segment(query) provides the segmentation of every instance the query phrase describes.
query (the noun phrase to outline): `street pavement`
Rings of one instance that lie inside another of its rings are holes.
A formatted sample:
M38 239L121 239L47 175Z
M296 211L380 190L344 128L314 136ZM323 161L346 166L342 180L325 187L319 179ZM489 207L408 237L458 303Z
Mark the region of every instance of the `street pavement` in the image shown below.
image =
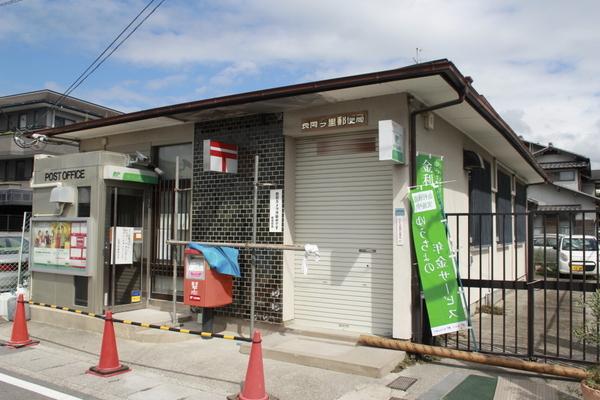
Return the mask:
M96 400L96 398L69 390L47 382L43 382L31 377L27 377L0 367L0 399L23 400ZM0 356L14 350L4 347L0 347Z
M233 341L195 338L181 342L146 343L118 338L120 360L132 368L131 372L109 378L97 377L84 373L89 367L98 363L101 335L93 332L62 328L29 321L30 334L41 341L40 345L20 350L4 349L0 352L0 367L8 374L16 374L23 379L33 381L82 399L180 400L187 399L207 400L222 399L238 392L245 375L248 358L239 352L239 345ZM526 393L528 399L578 399L578 382L520 373L499 368L445 360L437 360L431 363L418 363L378 379L264 359L267 391L282 400L388 400L394 397L400 399L428 399L428 392L441 385L458 371L465 376L473 374L503 378L505 382L520 381L511 393ZM393 389L386 385L401 375L417 378L417 382L405 391ZM10 336L11 324L0 322L0 338L5 339ZM33 394L28 397L17 389L11 388L19 397L36 399ZM165 335L177 335L172 332L164 332Z

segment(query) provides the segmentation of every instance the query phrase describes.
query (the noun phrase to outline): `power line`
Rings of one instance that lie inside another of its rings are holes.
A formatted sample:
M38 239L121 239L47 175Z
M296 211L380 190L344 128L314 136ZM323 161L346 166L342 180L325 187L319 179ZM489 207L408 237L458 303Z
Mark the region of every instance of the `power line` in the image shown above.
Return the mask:
M0 3L0 7L2 6L6 6L17 3L23 0L10 0Z
M150 2L128 23L114 39L96 58L71 84L65 91L64 94L59 97L55 103L55 105L57 104L73 90L71 90L78 82L98 61L117 41L126 31L142 14L155 0L150 0Z
M136 32L139 27L167 0L162 0L140 21L134 27L107 55L106 53L113 45L144 12L156 0L151 0L105 49L67 89L57 100L53 105L56 106L76 89L112 55L132 34Z

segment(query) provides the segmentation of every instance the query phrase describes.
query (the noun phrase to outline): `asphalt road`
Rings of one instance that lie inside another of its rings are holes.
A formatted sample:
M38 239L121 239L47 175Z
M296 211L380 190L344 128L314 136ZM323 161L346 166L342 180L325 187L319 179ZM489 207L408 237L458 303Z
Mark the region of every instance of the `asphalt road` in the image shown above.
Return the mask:
M94 400L89 396L80 394L64 388L28 377L0 368L0 400L88 400ZM2 361L2 355L15 350L0 346L0 364ZM18 351L29 351L26 349L22 349Z

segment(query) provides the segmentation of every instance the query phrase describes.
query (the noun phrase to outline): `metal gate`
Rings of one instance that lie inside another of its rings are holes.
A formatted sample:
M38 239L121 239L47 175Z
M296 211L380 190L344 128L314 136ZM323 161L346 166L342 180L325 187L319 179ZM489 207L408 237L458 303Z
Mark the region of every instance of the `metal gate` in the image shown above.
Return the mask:
M436 339L439 344L458 349L518 357L541 361L595 363L600 359L600 349L595 345L577 340L574 330L590 323L591 312L582 305L600 286L598 239L598 211L590 211L557 209L524 213L447 214L451 238L456 253L468 311L471 319L472 333L467 331L441 336Z

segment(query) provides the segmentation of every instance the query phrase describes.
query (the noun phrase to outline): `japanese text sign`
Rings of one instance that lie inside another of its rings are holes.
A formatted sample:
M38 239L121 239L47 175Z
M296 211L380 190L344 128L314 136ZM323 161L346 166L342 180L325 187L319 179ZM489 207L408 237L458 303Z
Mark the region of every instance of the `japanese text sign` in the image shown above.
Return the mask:
M413 210L412 222L413 240L418 264L419 274L431 327L431 331L434 336L465 329L468 325L458 284L453 254L450 245L439 196L436 195L436 189L430 185L422 185L410 191L410 199Z
M425 185L434 185L436 194L439 198L443 210L444 199L443 192L443 183L444 179L443 166L443 158L441 157L428 154L421 154L417 154L416 164L417 174L416 186Z
M301 130L303 132L316 130L340 128L349 128L353 127L366 126L368 122L367 117L367 111L362 111L358 112L352 112L330 115L321 116L303 119L301 123Z

